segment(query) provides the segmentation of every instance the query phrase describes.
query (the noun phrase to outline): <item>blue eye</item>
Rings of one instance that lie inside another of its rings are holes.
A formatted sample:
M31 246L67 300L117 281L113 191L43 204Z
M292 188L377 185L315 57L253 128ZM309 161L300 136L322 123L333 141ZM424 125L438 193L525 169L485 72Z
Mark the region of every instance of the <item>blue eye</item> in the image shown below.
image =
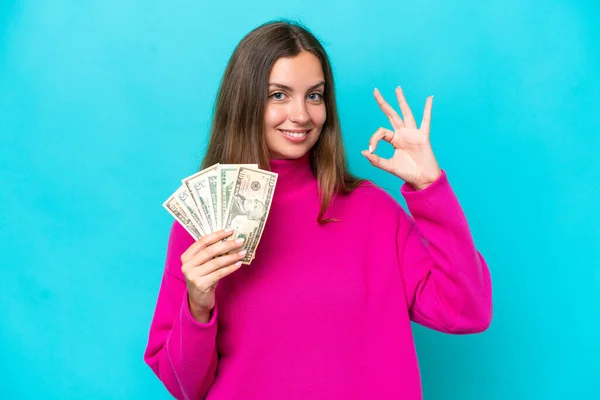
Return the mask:
M284 93L280 92L275 92L277 93L273 93L270 97L275 99L276 100L282 100L284 95Z
M316 93L310 93L309 98L310 100L317 101L322 100L323 97L322 94L314 92ZM314 97L315 96L317 97Z

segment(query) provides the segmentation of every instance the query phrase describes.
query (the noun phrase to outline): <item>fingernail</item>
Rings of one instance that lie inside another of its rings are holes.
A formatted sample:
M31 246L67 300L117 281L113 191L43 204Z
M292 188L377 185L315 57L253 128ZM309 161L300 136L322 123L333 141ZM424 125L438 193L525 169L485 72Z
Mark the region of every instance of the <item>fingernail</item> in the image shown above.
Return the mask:
M243 257L244 256L247 254L247 250L243 250L238 253L238 255Z
M242 265L242 261L239 261L234 264L237 268L238 267Z
M227 233L233 232L233 228L229 227L227 228L226 228L223 230Z
M237 244L241 244L245 241L244 240L243 238L239 238L235 240L235 243Z
M372 153L373 150L371 145L370 145L368 150L370 154L371 153Z

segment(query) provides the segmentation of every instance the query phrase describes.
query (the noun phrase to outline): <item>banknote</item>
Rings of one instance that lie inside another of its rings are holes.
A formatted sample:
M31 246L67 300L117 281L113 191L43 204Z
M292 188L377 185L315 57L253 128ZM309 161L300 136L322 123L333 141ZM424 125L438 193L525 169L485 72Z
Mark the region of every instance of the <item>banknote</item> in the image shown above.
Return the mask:
M163 206L182 226L193 238L197 240L203 235L196 227L192 222L192 219L184 211L181 205L175 200L175 195L171 195L163 204Z
M208 234L206 225L201 218L201 214L197 208L193 199L190 193L184 185L182 185L174 192L175 201L178 202L184 212L191 220L192 224L194 224L198 231L203 235Z
M234 231L229 240L240 238L245 238L244 248L248 251L242 262L249 265L253 259L265 226L273 198L278 174L250 167L240 166L237 173L237 177L231 189L229 205L223 219L223 228L233 227Z
M219 163L212 166L181 180L183 184L191 194L198 210L203 224L205 233L217 232L219 226L216 218L217 198L217 183L218 185L217 170Z
M217 209L216 213L217 225L220 229L225 229L224 224L225 214L229 205L231 189L236 180L238 172L240 167L258 168L258 164L220 164L217 169L218 178L219 180L217 194Z
M241 261L245 264L250 264L255 257L257 248L266 224L277 180L277 174L259 169L257 164L215 164L181 180L181 184L175 192L163 203L163 207L174 217L195 240L210 233L229 227L234 228L234 233L227 240L243 237L245 241L246 257Z

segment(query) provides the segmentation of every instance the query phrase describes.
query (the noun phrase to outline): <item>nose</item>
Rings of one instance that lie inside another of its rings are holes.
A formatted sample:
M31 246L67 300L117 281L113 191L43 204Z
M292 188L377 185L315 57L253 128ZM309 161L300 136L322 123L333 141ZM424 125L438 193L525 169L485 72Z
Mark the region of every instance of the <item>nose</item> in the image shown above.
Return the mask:
M291 108L289 114L289 120L300 125L306 124L310 119L306 106L304 99L300 99L291 103Z

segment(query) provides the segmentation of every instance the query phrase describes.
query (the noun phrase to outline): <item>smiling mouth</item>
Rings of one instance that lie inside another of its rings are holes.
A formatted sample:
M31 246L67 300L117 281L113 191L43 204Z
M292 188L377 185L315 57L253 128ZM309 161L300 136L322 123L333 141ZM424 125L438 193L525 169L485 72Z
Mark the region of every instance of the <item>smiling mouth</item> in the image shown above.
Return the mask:
M310 131L311 130L297 131L291 131L280 129L278 129L283 135L289 138L294 139L301 139L307 136Z

